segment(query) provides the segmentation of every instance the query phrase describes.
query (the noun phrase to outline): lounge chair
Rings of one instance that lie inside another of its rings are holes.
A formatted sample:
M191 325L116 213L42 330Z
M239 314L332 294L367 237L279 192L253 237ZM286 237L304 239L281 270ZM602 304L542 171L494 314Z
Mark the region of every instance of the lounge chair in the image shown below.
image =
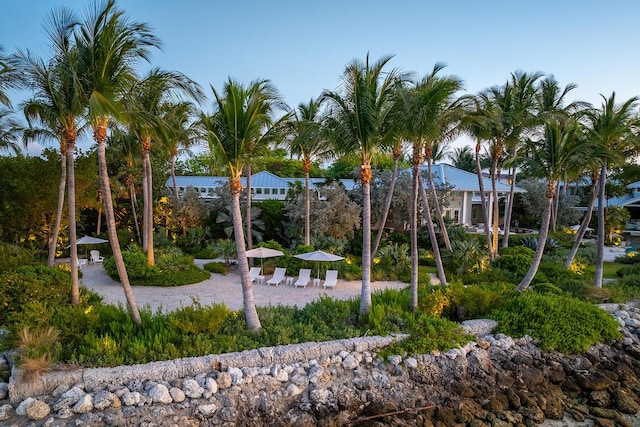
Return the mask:
M338 274L337 270L327 270L326 273L326 277L323 286L325 288L331 287L329 288L335 288L335 287L337 283L337 274Z
M91 250L90 253L90 262L94 264L97 263L102 263L106 257L100 256L100 252L97 250Z
M279 285L285 280L286 268L280 268L276 267L273 276L266 283L269 285L274 285L278 286Z
M251 283L258 282L260 282L261 278L262 278L261 273L261 267L251 267L249 272L250 280Z
M306 287L310 281L311 270L309 269L300 269L299 273L298 278L294 283L294 286L299 287Z

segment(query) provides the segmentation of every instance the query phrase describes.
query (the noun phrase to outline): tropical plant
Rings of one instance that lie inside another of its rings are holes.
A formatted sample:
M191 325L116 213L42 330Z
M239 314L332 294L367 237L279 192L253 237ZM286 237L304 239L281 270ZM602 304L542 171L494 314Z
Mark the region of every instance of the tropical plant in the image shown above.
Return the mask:
M120 102L124 92L135 80L133 67L138 60L147 59L151 48L159 47L160 42L151 32L148 26L143 23L132 22L125 16L124 12L116 7L114 0L109 0L103 5L96 5L87 15L75 32L75 37L79 56L78 73L84 94L88 99L88 116L97 146L100 181L108 234L120 279L127 300L127 304L135 323L141 326L142 322L135 303L135 298L131 290L118 239L106 158L107 129L110 118L122 116L123 108Z
M212 154L224 160L230 175L229 179L230 187L233 224L237 250L237 257L241 278L247 327L252 331L261 330L261 324L255 306L249 273L240 206L240 194L242 190L241 175L252 148L274 128L273 108L280 100L278 93L268 80L254 81L246 87L230 79L224 85L221 93L212 88L215 99L213 115L200 114L200 125L203 132L203 137L208 143Z
M474 156L472 149L468 146L454 148L453 152L449 156L452 162L454 167L463 170L470 172L475 172L476 168Z
M615 92L608 98L602 97L603 101L600 108L591 110L586 113L588 136L598 147L597 155L601 162L598 185L598 219L597 240L598 254L596 262L596 269L594 283L595 287L602 287L603 279L604 246L605 240L605 190L609 166L624 162L631 148L637 148L637 136L632 132L637 124L636 109L638 102L638 97L632 97L620 105L616 104Z
M402 82L402 75L396 70L385 71L385 66L391 61L391 56L385 56L374 63L370 63L368 54L364 62L355 59L347 65L342 76L342 93L335 91L324 91L320 100L329 104L328 124L336 150L340 153L357 153L360 160L360 173L359 177L362 187L363 200L362 221L363 232L362 265L362 284L360 313L365 314L370 311L372 302L371 297L371 207L370 203L371 161L374 154L392 134L389 130L389 121L392 104L392 96L396 88Z

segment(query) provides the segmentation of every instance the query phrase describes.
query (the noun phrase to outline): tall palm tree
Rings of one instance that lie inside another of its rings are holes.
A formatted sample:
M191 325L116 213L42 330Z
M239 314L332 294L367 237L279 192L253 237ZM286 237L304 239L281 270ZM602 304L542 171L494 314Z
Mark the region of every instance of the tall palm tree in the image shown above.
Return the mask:
M146 76L134 84L127 96L127 120L130 130L137 138L141 146L143 170L143 248L147 253L147 261L149 266L155 265L155 260L153 242L153 215L151 150L153 141L161 140L164 129L168 123L163 116L165 104L183 94L197 100L202 99L203 93L198 85L181 73L162 70L154 67Z
M590 159L589 163L593 163L590 169L590 174L591 189L587 209L576 234L574 242L565 262L564 267L569 270L581 245L582 241L592 217L593 209L595 205L595 201L599 194L598 187L600 169L599 162L593 162L598 157L594 155L594 158Z
M293 128L294 126L294 134L290 144L292 154L302 157L302 166L305 176L305 235L304 240L306 246L310 245L310 202L311 204L309 174L313 160L329 159L332 154L331 148L323 134L323 127L322 123L323 119L320 109L320 102L312 99L306 104L299 104L297 112L294 117Z
M528 73L517 71L511 74L511 85L513 89L512 104L505 118L510 122L506 128L509 132L505 137L506 149L511 160L517 158L519 149L525 145L525 140L530 137L533 130L538 124L538 119L535 114L538 89L537 82L542 76L541 72ZM517 164L513 163L510 168L510 191L505 206L502 247L508 247L511 218L515 193L517 169Z
M274 125L273 114L273 104L280 101L278 93L268 80L254 81L246 87L230 79L225 84L221 93L212 88L215 99L214 111L211 116L201 113L199 122L212 154L224 160L229 172L230 191L232 198L232 215L238 262L241 277L245 314L248 328L252 331L260 331L261 325L255 306L248 265L240 204L240 194L242 190L241 177L247 160L250 156L249 151L266 136Z
M5 54L3 46L0 45L0 104L10 108L12 105L7 90L19 88L22 83L20 73L14 57L9 55Z
M466 145L466 146L454 148L453 152L449 156L452 162L453 166L459 169L474 173L476 171L476 167L475 162L473 151L470 146Z
M197 131L193 119L196 115L194 104L187 102L165 104L165 112L163 115L164 120L168 125L162 135L161 143L163 148L169 154L171 161L170 172L171 174L175 203L179 209L181 204L177 183L175 169L176 160L179 155L191 153L190 148L197 143Z
M60 142L61 162L61 172L56 219L53 232L50 238L49 247L48 265L53 266L64 201L65 179L68 180L69 232L72 282L71 303L76 306L79 302L79 290L76 217L75 172L75 148L77 137L84 127L82 116L86 107L86 97L78 81L78 52L73 41L73 30L78 21L73 11L63 8L55 10L49 14L44 26L53 50L53 56L47 63L29 52L19 51L17 57L27 85L34 91L34 96L24 104L23 110L29 124L35 135L57 134ZM34 129L34 123L39 123L40 130Z
M556 184L564 175L567 169L575 168L589 153L589 145L582 142L578 137L580 130L578 121L563 123L554 119L545 119L544 137L538 141L531 141L527 156L519 158L525 168L534 176L545 179L546 189L546 202L543 209L541 226L534 258L529 270L518 286L519 291L524 291L531 283L539 267L548 234L552 206L556 191Z
M362 186L363 202L362 219L363 241L362 266L362 283L360 313L367 314L371 307L371 218L370 183L372 178L371 161L374 154L392 134L389 121L392 104L392 96L396 88L402 80L402 75L395 69L384 71L392 56L384 56L374 63L369 63L369 54L364 62L355 58L346 67L341 78L342 82L341 93L336 91L324 91L321 97L321 102L327 102L330 107L328 124L332 132L332 137L339 153L357 153L360 159L360 179Z
M124 109L120 101L123 94L135 82L136 78L132 67L140 59L148 59L151 48L159 47L160 43L146 24L132 22L125 16L124 12L116 7L114 0L109 0L102 5L96 4L81 23L76 33L76 41L79 52L79 74L84 92L88 99L88 115L97 147L101 189L108 233L118 273L123 287L129 310L135 323L141 325L141 320L130 285L117 236L112 197L106 160L106 150L107 130L110 118L122 117Z
M594 285L602 288L604 253L605 225L605 189L608 170L610 165L614 165L624 161L629 150L633 145L637 146L637 138L632 131L638 124L636 108L638 104L639 97L632 97L620 105L616 104L615 91L608 99L601 95L603 100L600 108L586 112L588 132L590 139L599 146L601 157L600 173L598 185L598 223L596 271Z

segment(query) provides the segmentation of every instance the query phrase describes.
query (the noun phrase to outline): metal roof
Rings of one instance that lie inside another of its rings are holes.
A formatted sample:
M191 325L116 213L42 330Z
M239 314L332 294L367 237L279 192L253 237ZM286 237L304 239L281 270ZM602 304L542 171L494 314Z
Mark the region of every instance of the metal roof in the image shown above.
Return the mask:
M444 183L452 186L454 190L461 191L480 191L477 174L459 169L445 163L433 164L431 168L435 184L440 184ZM497 191L502 193L510 191L510 185L502 182L496 182ZM491 183L491 179L487 177L483 177L483 184L485 192L491 191L492 187ZM521 194L527 191L516 186L514 191ZM424 174L427 170L427 166L422 166L421 170Z

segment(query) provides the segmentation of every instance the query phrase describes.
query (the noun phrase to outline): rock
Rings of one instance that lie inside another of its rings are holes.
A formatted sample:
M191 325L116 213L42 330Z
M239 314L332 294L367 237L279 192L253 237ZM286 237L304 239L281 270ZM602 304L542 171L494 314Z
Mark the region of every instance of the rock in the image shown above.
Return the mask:
M149 392L148 396L152 399L153 403L159 403L168 404L173 401L168 389L164 384L157 384L153 386Z
M349 354L347 356L343 358L343 360L342 364L343 368L349 370L353 370L357 368L359 364L357 360L353 355Z
M205 391L203 395L203 396L206 400L214 394L218 392L218 386L214 378L208 377L205 381Z
M8 383L4 382L0 382L0 400L4 400L7 399L8 395Z
M12 406L8 404L3 404L5 405L0 405L0 421L4 421L10 418L12 415L14 411Z
M243 373L241 369L233 367L229 367L228 372L231 377L233 386L234 385L238 385L242 384L243 380Z
M72 411L77 414L84 414L90 412L93 408L93 399L90 394L86 394L80 398L74 406L73 405Z
M181 389L176 387L172 387L169 391L170 394L174 402L179 403L183 402L186 398L185 394Z
M51 411L50 406L46 403L40 400L34 400L26 409L26 414L30 420L40 420L45 418Z
M29 405L36 400L32 397L28 397L28 398L21 402L17 408L16 409L16 414L20 416L26 416L26 410Z
M637 414L640 410L640 405L632 398L632 393L620 388L618 388L613 391L613 397L615 401L615 405L618 410L624 413L629 414Z
M402 357L400 356L394 355L396 356L388 356L387 359L390 364L395 366L399 365L402 361Z
M94 396L93 403L94 408L100 411L102 411L112 406L116 407L120 407L120 400L115 394L105 390L100 391ZM116 402L117 400L117 404L113 404Z
M475 319L463 321L460 325L462 327L466 334L473 335L480 337L483 337L490 334L497 325L496 321L489 319Z
M231 375L227 372L220 372L216 380L218 385L219 389L228 389L232 384L232 379Z
M122 396L121 400L124 405L127 406L134 406L139 404L141 400L141 396L142 397L140 393L136 391L132 392L125 392Z
M610 378L600 371L597 371L590 374L577 373L576 378L579 386L586 390L591 391L605 390L613 386L613 382Z
M203 394L205 390L200 386L196 380L192 379L183 380L182 389L185 395L190 398L200 398Z
M404 359L405 364L408 368L415 369L418 367L418 362L415 358L411 357Z
M304 392L304 388L292 383L287 386L287 393L291 396L296 396L301 394Z
M271 369L270 373L277 381L282 382L287 382L289 379L289 374L286 370L278 368L275 364Z
M589 398L590 398L589 402L592 406L599 407L605 407L609 406L611 400L609 394L606 390L597 390L599 391L594 391L589 394Z
M206 405L201 405L198 407L198 411L203 417L208 418L212 417L218 408L215 404L204 404Z
M76 402L85 395L85 394L84 390L77 386L74 386L74 387L68 390L61 395L62 400L63 399L75 399L75 403Z

